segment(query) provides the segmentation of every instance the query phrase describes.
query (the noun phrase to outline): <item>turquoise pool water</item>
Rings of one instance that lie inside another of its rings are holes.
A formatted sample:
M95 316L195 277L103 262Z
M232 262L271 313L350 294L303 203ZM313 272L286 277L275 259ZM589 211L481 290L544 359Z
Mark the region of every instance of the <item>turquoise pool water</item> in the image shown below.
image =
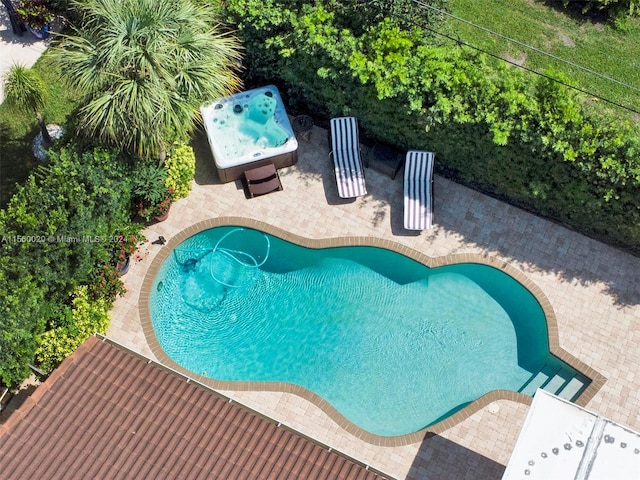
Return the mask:
M236 232L233 227L219 227L199 233L182 243L161 267L152 291L150 309L154 330L161 347L175 362L194 372L219 380L288 382L305 387L324 398L352 423L374 434L389 436L415 432L448 416L484 394L495 389L519 390L549 359L546 323L542 310L533 295L512 278L493 267L476 264L461 264L432 269L394 252L374 247L344 247L315 250L304 248L247 228ZM241 256L221 253L220 248L244 252ZM213 247L228 233L214 252Z

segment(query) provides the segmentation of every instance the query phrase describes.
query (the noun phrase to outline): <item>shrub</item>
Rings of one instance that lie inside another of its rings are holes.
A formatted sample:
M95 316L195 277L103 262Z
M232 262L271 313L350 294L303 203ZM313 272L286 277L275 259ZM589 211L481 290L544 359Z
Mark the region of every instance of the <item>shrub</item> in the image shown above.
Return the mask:
M196 164L194 152L190 146L181 142L174 143L168 154L165 164L167 171L167 175L165 183L166 187L173 190L173 199L178 199L187 197L192 187L192 182L195 178Z
M40 368L46 372L50 372L90 336L95 333L106 333L109 323L109 311L111 304L104 299L90 299L87 286L79 286L74 291L70 309L68 309L69 315L60 317L57 321L52 324L50 329L39 335L37 341L36 360Z
M6 231L35 240L7 245L12 256L24 259L35 277L46 286L49 298L54 299L59 295L62 302L68 297L69 289L80 283L85 283L95 264L95 260L104 249L103 241L93 242L93 238L109 238L116 226L122 224L127 219L131 196L127 169L114 153L99 149L81 155L69 146L50 153L51 160L46 166L37 168L26 182L18 190L3 213Z
M54 16L47 3L45 0L21 0L15 10L18 17L19 21L30 26L36 30L39 30L52 21Z
M128 222L122 226L117 227L114 234L111 239L112 241L108 243L109 252L111 256L111 263L123 262L135 252L146 240L145 236L141 233L142 229L142 225L138 223Z
M360 31L352 30L344 19L349 3L338 13L328 8L332 0L321 0L312 4L272 0L261 9L253 8L253 2L230 0L225 4L245 40L247 71L259 81L279 84L289 97L290 103L314 114L321 121L331 116L353 115L358 117L363 134L405 148L428 149L436 152L440 171L462 182L540 214L562 222L581 232L640 253L640 164L638 158L640 134L629 125L618 121L594 116L581 107L581 98L562 85L544 78L530 76L463 47L434 45L419 27L408 29L387 19L365 22Z
M640 9L640 2L637 0L588 0L576 1L562 0L563 6L566 8L573 8L580 7L582 13L585 14L596 11L602 12L609 17L614 18L619 18L625 16L630 16L638 13Z
M173 195L173 191L172 187L167 187L167 181L168 173L167 169L162 166L151 163L147 161L139 163L134 173L134 185L133 190L135 207L138 215L149 221L152 217L161 215L168 211Z
M113 303L117 297L126 293L126 289L118 273L116 265L108 261L99 261L93 272L93 275L89 278L88 293L91 298L97 300L102 300Z
M30 374L29 364L33 362L37 346L36 336L42 333L45 327L44 314L44 303L45 290L28 271L20 260L5 256L4 248L0 257L0 314L0 380L10 388L14 388ZM2 248L7 243L3 239Z
M129 222L129 209L131 202L131 189L128 166L116 153L98 149L82 153L70 145L57 151L50 150L50 160L47 165L36 168L24 184L19 187L6 208L0 211L0 232L4 239L0 246L0 339L0 374L5 384L16 385L29 374L28 364L33 362L36 348L45 348L42 341L37 343L46 330L72 325L73 314L70 299L89 294L77 290L80 285L95 284L96 264L114 248L111 237L117 227ZM95 297L97 301L111 302L115 296L106 293ZM73 335L76 327L67 329L67 336ZM112 289L118 292L118 283Z

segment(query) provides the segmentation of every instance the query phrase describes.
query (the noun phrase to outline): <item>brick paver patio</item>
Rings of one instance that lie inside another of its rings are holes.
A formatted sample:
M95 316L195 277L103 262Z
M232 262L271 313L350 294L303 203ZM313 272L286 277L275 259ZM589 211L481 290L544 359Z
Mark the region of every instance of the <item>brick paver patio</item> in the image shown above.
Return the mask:
M167 239L192 224L217 216L239 216L260 220L309 238L348 236L376 236L404 244L433 257L455 253L475 253L500 258L527 274L547 295L557 315L561 347L603 374L609 380L586 407L625 425L640 431L640 286L640 259L624 253L496 200L436 176L434 229L416 234L402 229L402 174L393 180L370 169L366 170L368 195L350 202L338 198L324 130L315 128L310 142L300 142L298 165L279 171L285 190L247 201L239 183L219 184L204 135L195 144L199 164L195 184L190 196L173 204L168 221L150 226L145 233L152 242L161 234ZM241 402L348 454L398 479L479 479L500 478L529 407L505 400L496 401L445 433L405 447L379 447L362 441L341 429L316 406L294 395L277 392L223 392ZM139 290L150 262L162 246L149 243L142 250L143 258L123 277L129 292L116 303L108 336L127 347L154 359L141 329L138 311Z

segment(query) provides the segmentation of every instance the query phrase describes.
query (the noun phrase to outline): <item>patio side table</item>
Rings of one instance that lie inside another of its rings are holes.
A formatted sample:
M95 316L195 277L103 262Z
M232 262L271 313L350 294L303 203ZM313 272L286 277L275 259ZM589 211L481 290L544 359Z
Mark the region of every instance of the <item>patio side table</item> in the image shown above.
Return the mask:
M310 137L313 127L314 123L312 117L305 115L298 115L293 119L292 127L296 135L308 142L310 142Z
M404 158L403 152L388 144L384 143L376 143L373 147L370 154L367 159L365 166L370 167L376 170L389 175L391 179L395 179L396 176L403 164Z

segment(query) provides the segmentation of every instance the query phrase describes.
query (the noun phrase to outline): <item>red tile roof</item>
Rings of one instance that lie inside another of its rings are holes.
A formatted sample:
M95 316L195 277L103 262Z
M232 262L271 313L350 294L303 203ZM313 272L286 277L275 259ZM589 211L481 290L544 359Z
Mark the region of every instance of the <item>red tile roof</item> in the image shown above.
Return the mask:
M73 479L159 479L163 478L243 480L272 479L382 480L383 476L334 451L253 412L179 375L107 341L92 337L59 367L0 428L0 474L1 478Z

